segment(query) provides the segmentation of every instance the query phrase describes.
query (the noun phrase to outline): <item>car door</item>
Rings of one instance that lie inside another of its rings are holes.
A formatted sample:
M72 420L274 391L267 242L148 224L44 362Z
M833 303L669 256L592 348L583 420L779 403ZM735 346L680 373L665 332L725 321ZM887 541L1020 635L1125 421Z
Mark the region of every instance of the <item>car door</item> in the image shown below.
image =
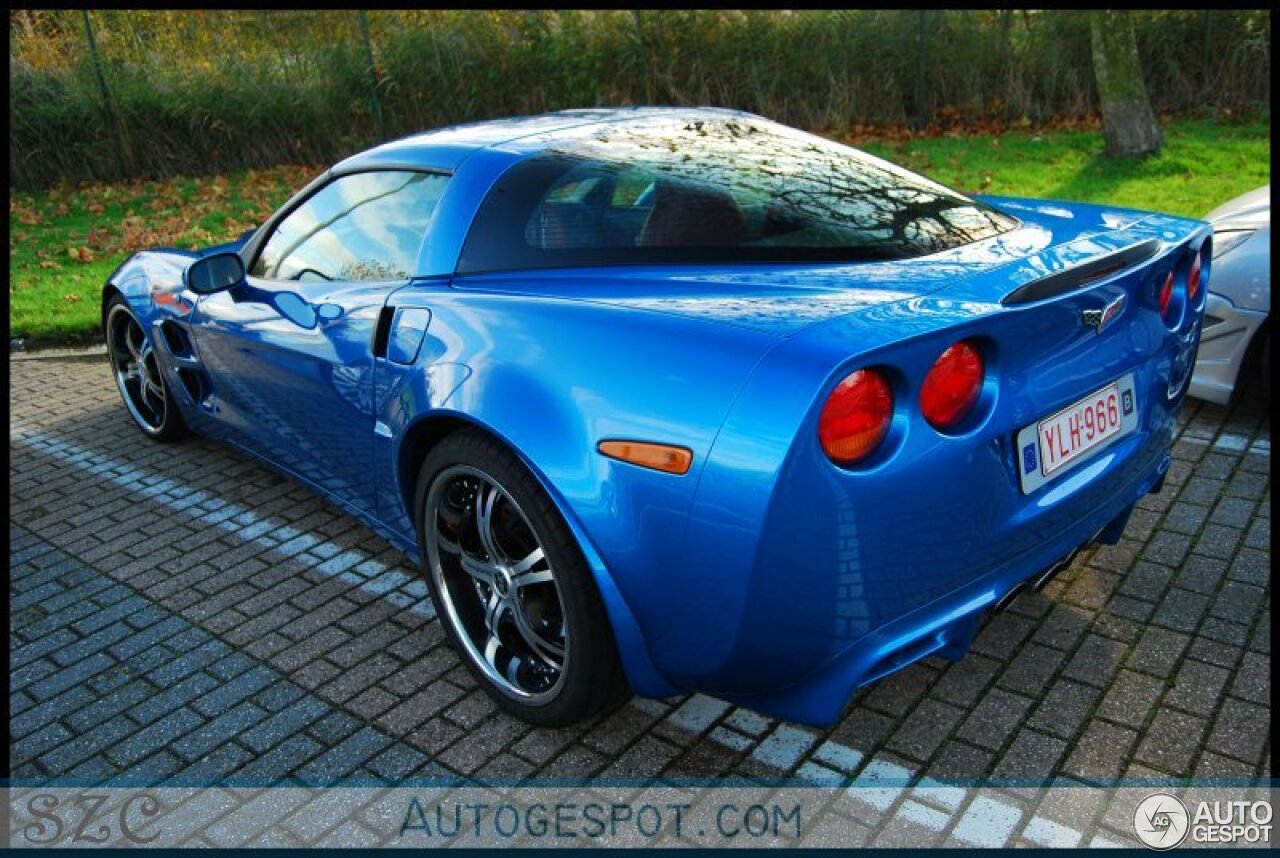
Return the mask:
M381 311L391 293L409 281L447 177L438 173L401 170L377 170L339 176L322 186L276 222L249 263L247 280L233 289L200 297L193 328L200 356L212 386L216 418L229 439L251 449L346 504L365 512L374 512L373 461L373 339Z

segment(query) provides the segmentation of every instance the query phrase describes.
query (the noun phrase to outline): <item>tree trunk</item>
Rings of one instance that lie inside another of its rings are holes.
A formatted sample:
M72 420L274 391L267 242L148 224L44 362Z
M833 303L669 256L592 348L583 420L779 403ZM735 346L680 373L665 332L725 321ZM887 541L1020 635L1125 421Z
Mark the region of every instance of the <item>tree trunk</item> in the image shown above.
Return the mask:
M1006 9L999 12L999 22L1001 53L1000 74L1003 80L1003 89L1005 96L1002 111L1002 118L1007 119L1016 118L1015 110L1013 106L1013 94L1015 90L1015 70L1012 26L1014 11L1010 9Z
M922 129L927 125L929 120L928 97L928 26L927 11L922 9L918 14L918 38L917 42L918 58L915 92L915 126L917 130Z
M1108 153L1112 157L1144 156L1156 152L1162 144L1162 135L1149 101L1143 79L1132 20L1128 11L1090 11L1093 63Z

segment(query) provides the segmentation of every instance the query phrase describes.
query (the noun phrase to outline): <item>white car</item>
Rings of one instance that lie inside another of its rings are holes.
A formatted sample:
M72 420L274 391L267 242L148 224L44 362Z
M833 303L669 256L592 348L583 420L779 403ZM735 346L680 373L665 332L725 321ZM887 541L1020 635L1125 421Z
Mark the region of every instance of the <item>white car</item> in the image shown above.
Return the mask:
M1204 217L1214 225L1214 246L1208 297L1201 341L1194 373L1189 390L1190 395L1219 404L1227 404L1246 373L1255 372L1259 374L1265 396L1270 392L1270 186L1266 185L1227 202Z

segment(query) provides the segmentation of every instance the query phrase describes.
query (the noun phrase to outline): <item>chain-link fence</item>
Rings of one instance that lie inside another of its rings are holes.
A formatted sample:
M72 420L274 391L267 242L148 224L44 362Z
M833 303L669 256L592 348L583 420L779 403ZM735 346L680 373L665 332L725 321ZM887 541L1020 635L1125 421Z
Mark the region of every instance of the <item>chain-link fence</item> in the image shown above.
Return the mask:
M14 186L31 187L72 180L206 173L285 162L324 163L386 138L460 121L573 107L642 103L709 104L742 108L809 129L842 132L864 125L1042 121L1095 114L1087 14L1067 11L457 11L39 11L10 12L10 170ZM1159 112L1270 110L1269 11L1134 12L1149 93Z

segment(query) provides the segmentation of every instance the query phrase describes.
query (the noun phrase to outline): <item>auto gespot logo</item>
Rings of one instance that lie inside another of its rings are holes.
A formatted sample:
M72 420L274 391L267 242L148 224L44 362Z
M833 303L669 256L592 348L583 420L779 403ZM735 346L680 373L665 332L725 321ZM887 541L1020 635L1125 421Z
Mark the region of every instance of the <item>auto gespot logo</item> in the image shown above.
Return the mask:
M1172 849L1188 839L1194 844L1269 843L1273 811L1271 805L1266 800L1201 801L1196 804L1195 814L1190 813L1185 803L1175 796L1165 793L1156 793L1145 798L1135 807L1134 820L1135 833L1144 845L1157 850Z

